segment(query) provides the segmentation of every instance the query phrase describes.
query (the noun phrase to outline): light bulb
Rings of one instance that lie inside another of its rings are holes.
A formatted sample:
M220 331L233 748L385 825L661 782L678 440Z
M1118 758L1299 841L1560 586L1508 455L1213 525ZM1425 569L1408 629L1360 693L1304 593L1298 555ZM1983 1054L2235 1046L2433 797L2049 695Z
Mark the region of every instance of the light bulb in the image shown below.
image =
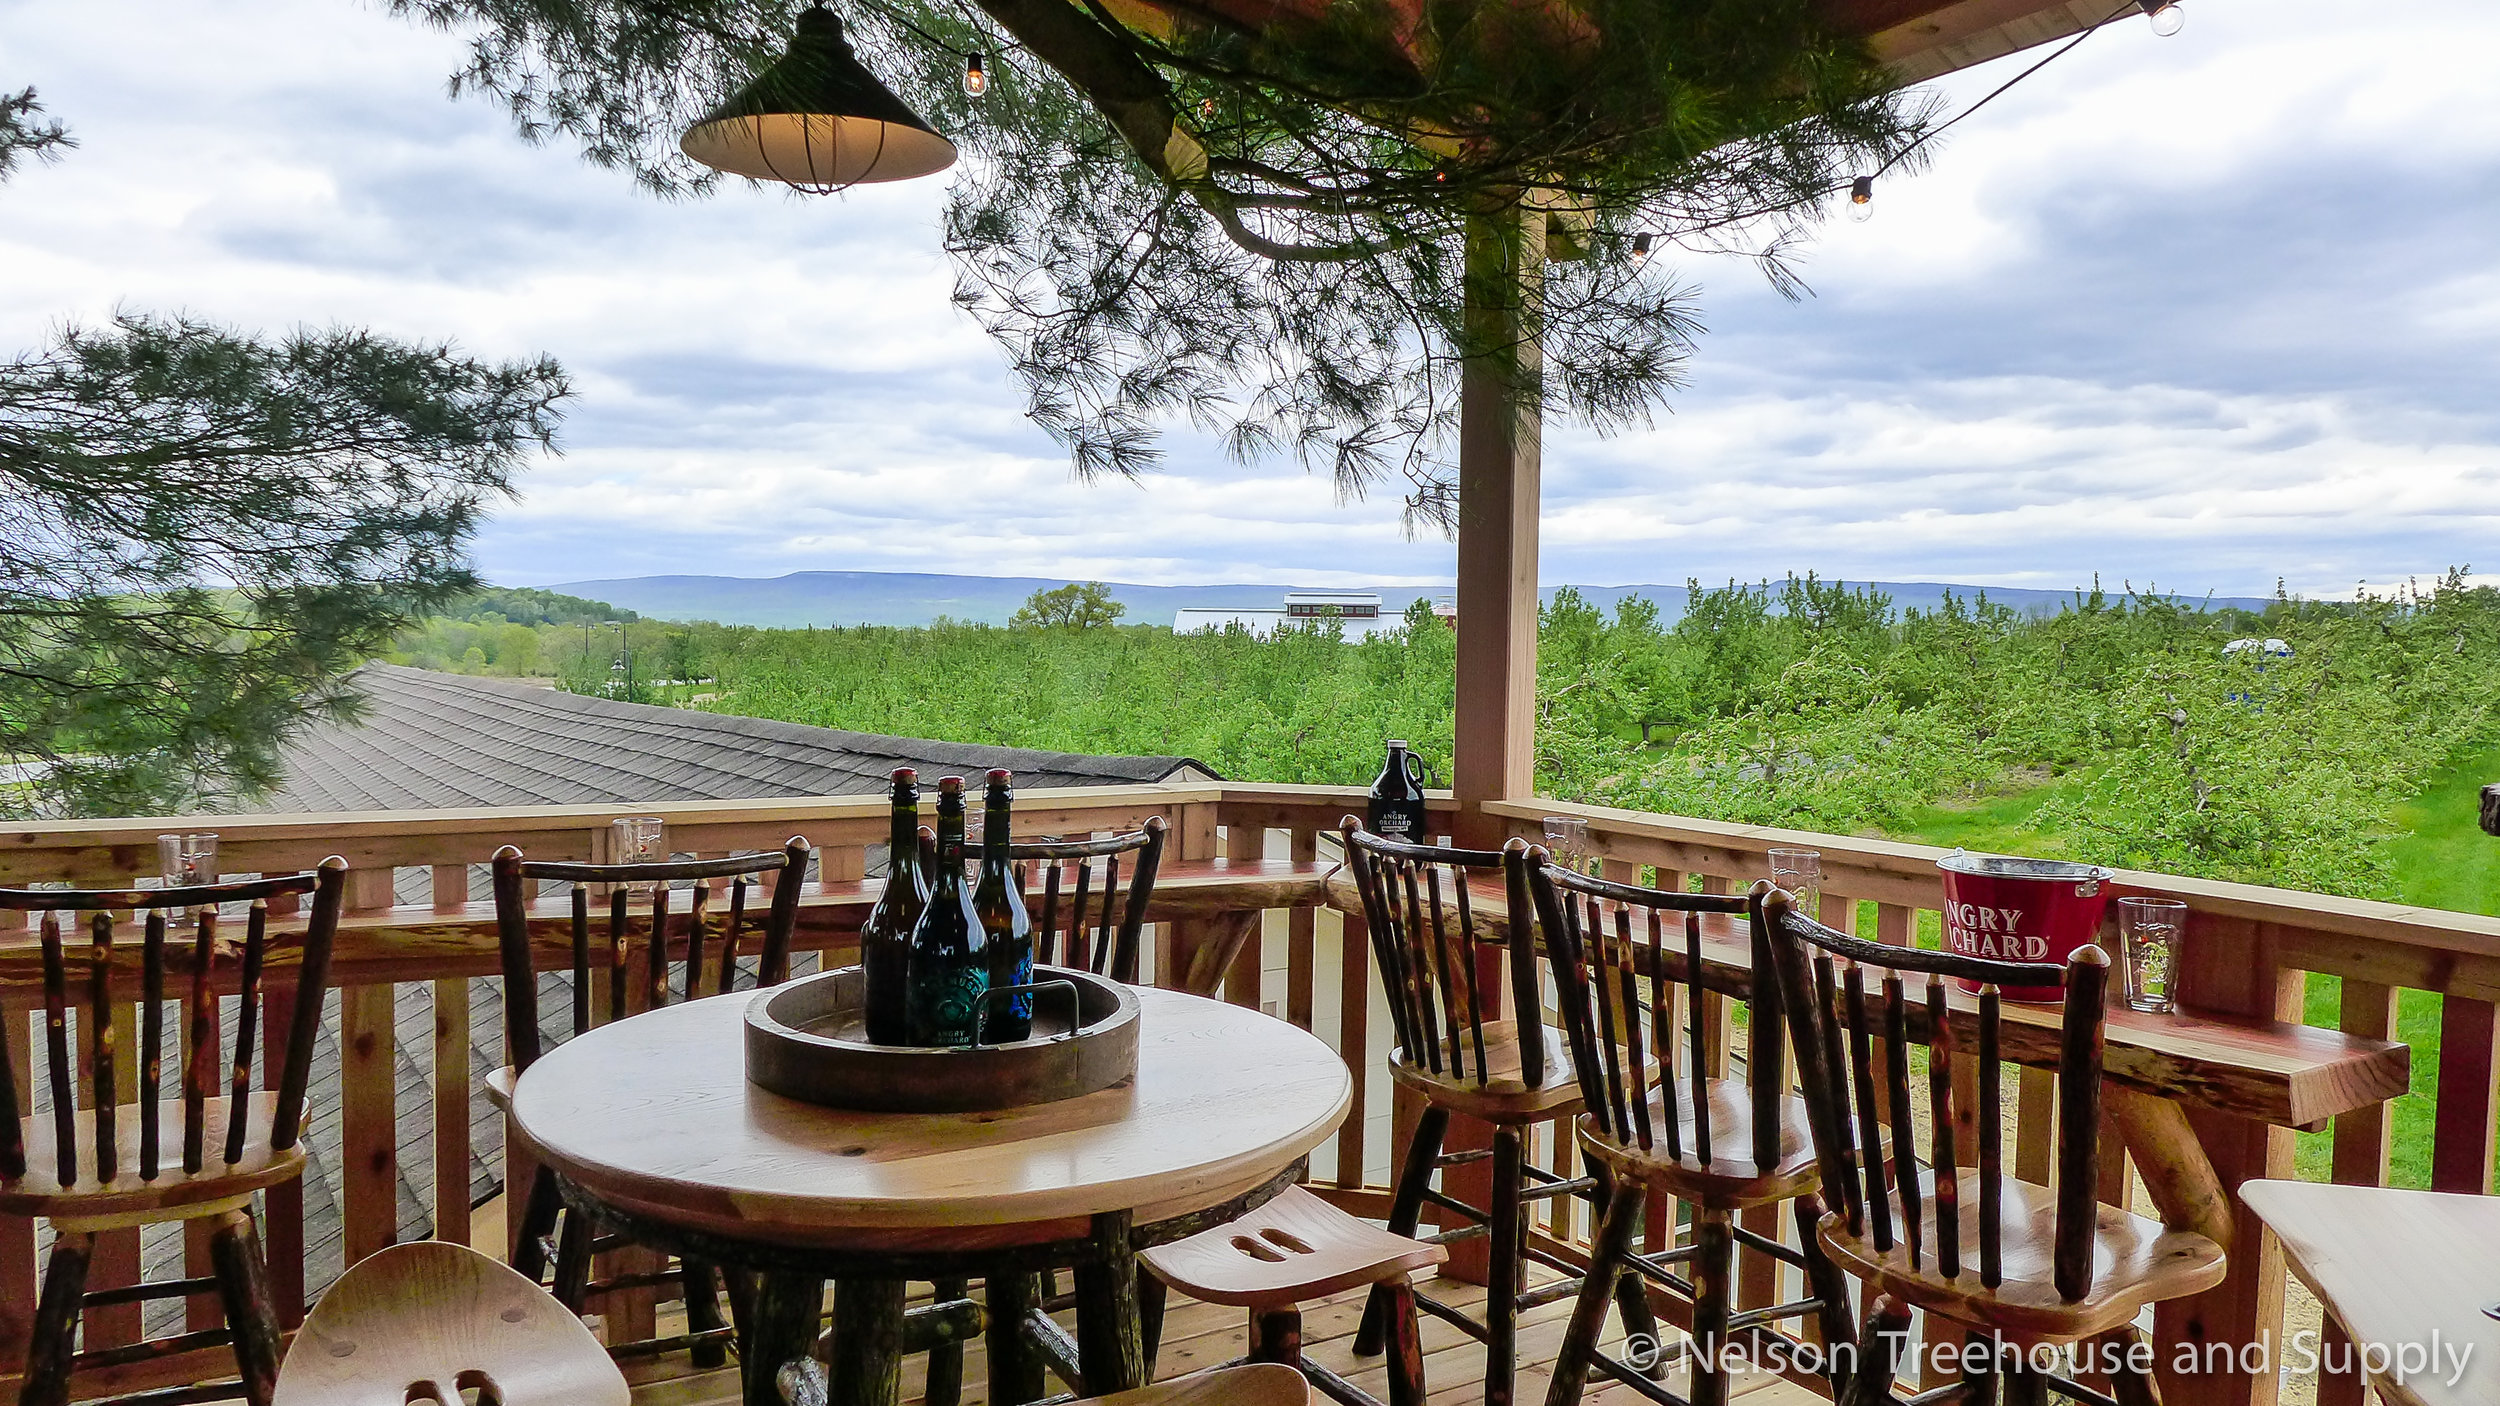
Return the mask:
M1217 103L1214 97L1210 96L1202 99L1199 108L1201 120L1211 120L1215 117L1217 110Z
M963 78L963 88L967 94L977 97L985 93L988 86L988 78L985 70L983 55L977 51L967 55L967 64Z
M1846 208L1847 217L1855 222L1865 222L1872 217L1872 177L1861 176L1853 179Z
M1635 263L1645 262L1653 248L1653 236L1648 231L1635 234L1631 244L1631 257Z
M2138 0L2139 7L2148 15L2150 27L2155 34L2164 37L2176 35L2183 29L2186 17L2182 6L2175 0Z

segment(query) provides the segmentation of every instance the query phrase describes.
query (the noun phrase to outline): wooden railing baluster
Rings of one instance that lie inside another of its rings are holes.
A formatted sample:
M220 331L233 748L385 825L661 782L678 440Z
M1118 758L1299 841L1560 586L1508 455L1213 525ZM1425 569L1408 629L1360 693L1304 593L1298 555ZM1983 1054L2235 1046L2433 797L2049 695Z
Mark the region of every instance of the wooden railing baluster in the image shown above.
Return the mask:
M1315 1010L1317 909L1299 905L1290 910L1287 922L1287 967L1284 1018L1307 1032L1314 1028ZM1288 859L1297 864L1314 863L1318 855L1318 829L1305 826L1289 830Z
M433 1143L434 1180L433 1237L468 1245L472 1234L470 1194L471 1118L470 982L467 978L440 979L432 983L433 1041L432 1045Z
M2336 1183L2375 1186L2386 1185L2392 1147L2393 1122L2391 1104L2374 1104L2335 1118L2332 1131L2331 1176ZM2374 1039L2388 1039L2396 1026L2398 992L2388 985L2345 976L2340 983L2338 1027L2347 1034ZM2323 1322L2321 1369L2317 1386L2317 1406L2362 1406L2366 1383L2356 1366L2349 1337L2329 1314Z
M2495 1055L2495 1004L2451 995L2443 998L2440 1017L2440 1076L2433 1131L2431 1189L2487 1195L2491 1192L2495 1116L2500 1114L2500 1061Z

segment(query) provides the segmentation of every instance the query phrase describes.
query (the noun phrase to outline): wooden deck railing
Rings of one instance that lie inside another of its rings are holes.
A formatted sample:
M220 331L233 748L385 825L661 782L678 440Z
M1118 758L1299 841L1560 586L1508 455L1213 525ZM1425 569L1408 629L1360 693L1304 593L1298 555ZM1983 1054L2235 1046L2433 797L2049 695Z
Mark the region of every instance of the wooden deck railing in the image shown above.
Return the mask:
M2126 873L2120 890L2182 896L2193 906L2180 981L2188 1003L2214 1010L2298 1022L2305 973L2342 977L2340 1029L2364 1037L2389 1038L2399 989L2445 997L2437 1062L2416 1055L2416 1085L2437 1081L2433 1186L2488 1193L2500 1089L2493 1004L2500 999L2500 919L2159 875ZM395 880L427 874L419 909L456 910L470 902L469 867L508 842L539 858L601 859L612 817L661 815L672 851L702 855L774 848L795 833L817 845L824 884L860 879L887 826L881 797L645 805L67 822L0 826L0 883L124 884L153 872L158 832L216 829L227 874L296 870L335 852L353 864L350 910L367 914L399 903ZM345 1262L383 1246L399 1233L400 1160L408 1155L432 1162L431 1232L459 1239L470 1233L470 981L480 957L411 936L342 950L337 966L340 1124L324 1153L337 1169ZM1538 837L1545 814L1585 816L1610 874L1737 889L1766 872L1769 847L1803 843L1824 853L1826 919L1891 942L1910 942L1942 898L1933 848L1530 800L1486 807L1515 833ZM1353 1112L1338 1139L1313 1158L1313 1179L1359 1210L1381 1208L1398 1118L1383 1069L1388 1038L1358 921L1307 905L1267 915L1264 940L1242 948L1222 983L1225 999L1266 1008L1329 1039L1356 1072ZM1362 801L1352 788L1220 784L1029 791L1018 808L1019 832L1079 833L1128 828L1157 813L1172 826L1174 859L1315 859L1332 854L1335 821ZM2241 1214L2229 1283L2158 1318L2159 1350L2183 1341L2245 1342L2279 1331L2285 1274L2269 1236ZM2292 1172L2293 1131L2218 1111L2191 1119L2224 1184ZM38 1236L30 1222L0 1218L0 1373L18 1363L35 1294ZM2333 1120L2334 1179L2375 1184L2387 1178L2391 1119L2386 1104ZM299 1310L308 1287L301 1192L270 1195L267 1236L279 1293ZM2017 1173L2046 1180L2053 1082L2038 1071L2018 1071ZM430 993L433 1033L421 1079L400 1068L402 987ZM1149 979L1172 981L1207 935L1208 919L1165 923L1149 953ZM2273 1378L2234 1372L2205 1376L2171 1399L2269 1403ZM98 1245L93 1286L134 1278L141 1256L136 1231ZM92 1343L136 1339L141 1327L134 1307L90 1311ZM1745 1302L1767 1302L1782 1290L1779 1266L1758 1255L1739 1272ZM1575 1247L1588 1230L1580 1207L1554 1205L1541 1228L1558 1249ZM0 1011L25 1059L29 990L0 982ZM2320 1383L2322 1406L2357 1404L2361 1385L2348 1377ZM2123 1203L2130 1183L2122 1156L2103 1166L2103 1198ZM155 1363L115 1384L180 1379L181 1363ZM1559 1171L1571 1148L1541 1136L1534 1153ZM819 924L810 941L838 950L848 937Z

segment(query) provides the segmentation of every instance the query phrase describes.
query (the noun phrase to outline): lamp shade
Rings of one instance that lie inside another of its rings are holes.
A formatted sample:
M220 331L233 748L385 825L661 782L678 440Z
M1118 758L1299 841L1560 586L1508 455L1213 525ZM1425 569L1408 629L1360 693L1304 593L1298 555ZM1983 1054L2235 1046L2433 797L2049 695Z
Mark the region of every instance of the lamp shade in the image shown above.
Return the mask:
M902 180L940 172L954 163L957 151L862 65L843 36L840 19L821 5L802 12L789 50L759 76L689 128L679 143L685 155L715 169L760 180L776 180L810 192L829 193L858 183Z

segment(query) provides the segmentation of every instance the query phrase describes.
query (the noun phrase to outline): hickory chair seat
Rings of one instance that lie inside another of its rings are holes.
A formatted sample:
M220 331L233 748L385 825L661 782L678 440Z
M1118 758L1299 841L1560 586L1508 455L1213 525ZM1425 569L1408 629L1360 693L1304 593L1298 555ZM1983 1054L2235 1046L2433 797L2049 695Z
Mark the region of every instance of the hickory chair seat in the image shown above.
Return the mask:
M1246 1308L1251 1316L1248 1361L1292 1367L1328 1396L1349 1406L1381 1406L1374 1398L1302 1354L1302 1303L1363 1285L1376 1285L1389 1296L1388 1406L1424 1406L1426 1391L1411 1275L1444 1262L1445 1248L1381 1230L1297 1186L1236 1220L1142 1252L1140 1261L1159 1281L1197 1300Z
M527 885L539 879L572 883L570 923L556 920L571 970L569 1034L580 1034L594 1024L594 972L606 976L606 1021L669 1003L672 951L682 953L680 1000L707 994L706 966L717 968L708 985L710 995L733 991L751 887L766 875L775 879L761 934L757 984L768 987L786 980L799 899L812 850L805 839L793 837L781 851L723 858L626 864L527 861L517 847L503 846L492 859L508 1063L486 1081L491 1100L507 1114L507 1166L525 1149L508 1119L513 1085L540 1053L548 1032L542 1027ZM591 1280L593 1257L631 1246L623 1237L598 1235L589 1218L564 1206L553 1170L541 1165L530 1176L514 1228L512 1264L530 1283L548 1283L556 1299L578 1315L594 1296L668 1280L677 1282L684 1295L688 1331L683 1335L608 1345L620 1357L690 1349L697 1367L723 1366L735 1330L722 1316L713 1266L682 1260L676 1269ZM726 919L716 937L711 925L711 882L729 880ZM594 935L590 915L593 886L608 886L606 931ZM630 912L637 887L647 885L648 922L636 932ZM693 880L682 922L671 915L677 880ZM745 1298L745 1282L733 1274L726 1282L734 1306ZM518 1191L507 1176L507 1198Z
M1849 1334L1844 1281L1816 1244L1818 1172L1803 1100L1789 1093L1777 985L1766 939L1754 923L1750 982L1728 995L1748 996L1746 1067L1742 1077L1713 1077L1701 916L1747 914L1769 886L1759 883L1751 896L1693 894L1604 880L1551 864L1543 849L1530 849L1525 864L1587 1110L1577 1125L1577 1144L1609 1185L1586 1277L1554 1370L1545 1406L1577 1406L1592 1368L1665 1406L1725 1406L1730 1385L1720 1352L1732 1332L1812 1315L1826 1342ZM1628 1364L1597 1350L1609 1300L1623 1281L1638 1286L1656 1283L1691 1303L1690 1397L1680 1398L1656 1382L1666 1363ZM1739 1244L1803 1271L1810 1294L1798 1301L1733 1312L1733 1252ZM1649 1196L1680 1200L1691 1208L1691 1243L1646 1255L1635 1250ZM1737 1213L1793 1201L1802 1248L1794 1249L1735 1224Z
M51 1107L38 1114L18 1086L8 1033L0 1027L0 1214L48 1219L55 1232L17 1400L24 1406L59 1406L69 1398L72 1374L161 1356L164 1343L231 1346L241 1380L213 1390L266 1406L277 1369L280 1332L252 1206L254 1193L302 1177L305 1092L348 867L334 856L310 873L167 889L97 891L0 889L0 911L39 912L44 979L44 1066ZM82 1310L207 1292L196 1279L86 1291L85 1280L98 1236L158 1223L210 1221L209 1252L226 1326L174 1339L76 1347ZM181 1097L160 1102L169 946L188 992L178 993ZM310 895L314 902L299 939L269 933L270 897ZM115 948L116 911L144 915L136 993ZM220 941L218 904L248 902L240 952ZM230 1062L222 1051L222 987L229 972L237 998L236 1045ZM88 914L90 942L77 958L65 950L60 913ZM263 982L272 957L290 945L297 957L293 982ZM117 1014L136 998L138 1041L123 1057ZM89 1076L82 1101L68 1024L74 1010ZM168 1122L180 1127L179 1147L163 1145ZM256 1061L264 1083L275 1074L275 1089L254 1088ZM168 916L192 929L176 937ZM125 1103L125 1073L137 1097Z
M2211 1239L2097 1203L2103 1034L2109 959L2096 945L2080 948L2064 966L1976 958L1872 943L1835 931L1794 910L1787 895L1773 889L1762 902L1826 1193L1833 1206L1820 1220L1819 1241L1836 1262L1869 1285L1872 1301L1844 1406L1892 1402L1892 1377L1913 1307L2012 1351L1963 1353L1959 1400L1991 1403L2001 1378L2010 1402L2037 1403L2051 1387L2084 1400L2108 1400L2044 1369L2030 1349L2109 1340L2115 1398L2126 1403L2157 1401L2154 1381L2131 1367L2136 1315L2148 1304L2198 1293L2223 1280L2226 1255ZM2001 1156L2000 988L2061 985L2065 993L2057 1084L2056 1189L2006 1177ZM1956 1144L1952 1062L1965 1047L1975 1056L1977 1161L1967 1166ZM1928 1045L1929 1156L1921 1167L1906 1054L1912 1044ZM1905 996L1904 972L1926 975L1923 1001ZM1946 992L1948 978L1980 984L1976 999Z
M393 1245L355 1263L323 1296L301 1327L278 1375L273 1406L465 1406L470 1398L482 1406L628 1406L631 1390L618 1367L579 1318L521 1273L463 1245L430 1240Z
M1347 815L1339 826L1398 1041L1389 1058L1392 1079L1423 1102L1393 1193L1387 1228L1396 1235L1413 1236L1426 1202L1469 1223L1422 1239L1439 1245L1484 1235L1489 1240L1488 1293L1483 1321L1419 1292L1417 1305L1487 1344L1484 1402L1507 1406L1513 1395L1519 1311L1578 1291L1578 1268L1529 1244L1527 1230L1529 1203L1565 1195L1595 1199L1597 1177L1564 1178L1526 1163L1525 1134L1534 1124L1567 1122L1582 1111L1580 1083L1564 1035L1543 1023L1543 983L1523 840L1495 852L1386 840ZM1481 1159L1483 1153L1444 1153L1444 1141L1453 1113L1492 1124L1490 1204L1476 1207L1430 1185L1436 1171ZM1506 930L1498 940L1481 931L1468 879L1477 873L1502 876ZM1389 1324L1390 1294L1376 1289L1357 1335L1355 1351L1367 1355L1381 1352ZM1638 1282L1629 1280L1617 1300L1627 1333L1655 1335L1656 1326ZM1523 1288L1530 1261L1561 1273L1561 1282ZM1500 979L1490 979L1497 955L1506 959L1511 1019L1496 1018L1504 1002Z

